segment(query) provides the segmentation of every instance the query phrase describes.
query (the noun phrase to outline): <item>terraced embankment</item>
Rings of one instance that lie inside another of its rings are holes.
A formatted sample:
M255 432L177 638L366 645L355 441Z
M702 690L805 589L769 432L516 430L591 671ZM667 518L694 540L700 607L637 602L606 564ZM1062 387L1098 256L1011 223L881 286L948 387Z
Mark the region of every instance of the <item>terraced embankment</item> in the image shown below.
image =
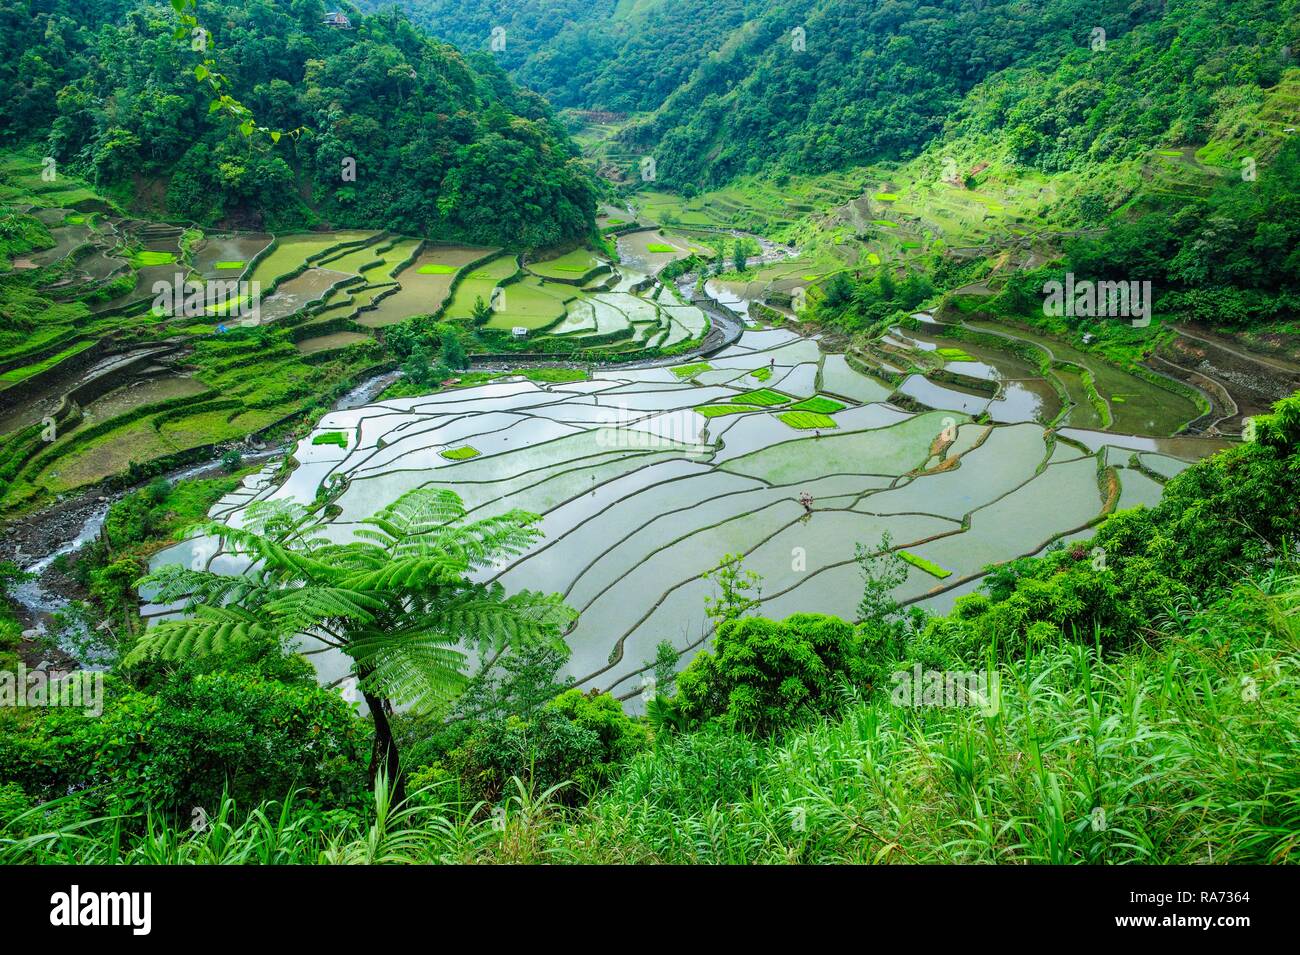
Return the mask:
M778 617L803 609L852 616L862 587L854 549L892 535L892 548L909 554L908 575L896 596L939 609L977 585L986 567L1081 535L1113 509L1158 501L1163 481L1220 444L1195 437L1148 448L1123 435L1092 435L1048 428L1028 405L1007 401L1005 415L983 424L953 409L908 411L889 401L892 385L858 370L858 359L821 351L818 343L788 331L748 329L737 343L706 360L652 369L606 368L585 380L548 384L516 379L427 396L387 400L321 418L314 433L342 435L342 441L316 444L309 435L297 444L294 473L277 485L267 473L217 505L212 516L238 524L254 500L329 506L331 536L349 536L361 520L413 487L443 485L461 494L474 518L518 507L544 514L545 539L510 564L484 572L509 587L562 592L581 617L567 639L574 652L567 669L583 685L633 697L660 640L668 639L686 661L710 636L702 602L712 586L702 577L726 553L738 553L763 576L762 611ZM243 558L220 554L213 541L194 540L159 555L154 563L189 562L196 552L234 572ZM327 684L345 679L349 662L329 652L311 655ZM155 620L172 608L148 606L144 613ZM972 354L955 363L979 365Z
M80 487L163 470L291 422L312 406L322 407L358 378L388 366L379 341L385 328L418 316L460 324L468 349L521 356L554 353L587 363L687 354L703 345L711 327L707 314L642 273L618 275L586 249L529 260L494 249L441 245L376 231L352 230L292 235L214 234L100 213L70 214L60 208L28 209L53 224L50 246L21 271L49 308L34 334L7 339L0 350L0 438L7 450L3 507L10 511L30 508ZM115 261L98 301L84 288L94 278L77 268L90 254ZM157 283L194 283L171 302L158 306ZM492 305L482 321L473 308L482 299Z

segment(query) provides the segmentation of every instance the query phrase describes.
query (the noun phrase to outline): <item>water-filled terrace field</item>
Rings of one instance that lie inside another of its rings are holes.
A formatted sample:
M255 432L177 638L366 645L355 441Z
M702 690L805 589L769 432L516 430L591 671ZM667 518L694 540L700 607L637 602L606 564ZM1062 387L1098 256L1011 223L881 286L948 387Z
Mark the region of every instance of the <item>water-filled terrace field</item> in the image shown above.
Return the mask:
M1054 433L1030 413L1023 421L988 421L947 408L912 413L888 402L889 387L813 341L784 330L748 330L731 348L680 367L598 370L589 379L545 384L516 377L420 397L394 399L324 416L313 434L345 435L317 445L310 435L295 450L296 469L280 484L269 480L274 468L217 504L213 514L238 526L254 499L330 505L329 536L346 540L365 518L414 487L450 487L463 498L473 519L520 508L542 514L545 537L521 558L482 573L508 587L561 592L581 616L567 639L573 653L567 671L582 685L634 697L657 644L667 638L686 660L710 638L703 601L714 589L703 577L726 553L739 553L763 578L762 613L778 617L803 609L852 616L862 588L855 547L877 548L884 533L908 556L908 573L896 596L941 610L976 585L988 565L1038 552L1056 540L1073 538L1118 505L1156 502L1162 481L1219 444L1189 437L1133 449L1111 445L1108 435ZM327 682L345 675L347 660L324 652L311 656ZM782 418L791 414L825 415L834 428L803 431ZM156 564L189 559L202 542L190 541L158 556ZM212 550L212 566L238 571L241 560ZM172 608L148 607L154 618ZM702 409L734 408L725 416Z

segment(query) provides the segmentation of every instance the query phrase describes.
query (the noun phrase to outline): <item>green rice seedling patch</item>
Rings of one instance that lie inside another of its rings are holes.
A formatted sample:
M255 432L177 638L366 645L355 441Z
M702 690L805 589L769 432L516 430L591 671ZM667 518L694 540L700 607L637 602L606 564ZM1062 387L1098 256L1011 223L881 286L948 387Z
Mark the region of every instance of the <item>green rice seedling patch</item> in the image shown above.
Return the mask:
M764 388L742 394L730 399L733 402L769 407L785 404L792 400L790 397L772 389Z
M846 405L829 397L818 395L799 402L790 406L790 411L804 411L827 415L835 413L844 409Z
M767 367L761 367L750 372L750 376L760 381L766 381L770 379L772 374L771 368Z
M215 263L213 267L217 270L242 270L246 264L244 261L220 261Z
M312 441L312 444L317 446L324 445L334 445L346 449L349 443L348 437L344 432L338 431L330 431L315 436Z
M439 452L440 456L448 460L455 461L467 460L479 456L480 452L471 446L467 445L456 448L446 449Z
M832 429L838 427L829 415L806 411L796 411L792 410L777 414L779 420L791 427L799 430Z
M759 411L764 409L753 405L729 404L714 404L712 405L703 405L693 408L696 412L708 418Z
M134 253L131 258L132 264L137 268L143 268L171 264L175 262L175 254L164 251L142 250Z
M430 262L419 266L416 270L417 274L428 275L436 275L453 274L458 270L458 266Z
M952 572L930 561L909 552L901 550L897 552L901 559L923 571L941 580L951 576Z
M646 250L652 253L670 254L678 251L676 247L665 243L652 243L647 243Z
M671 372L680 379L686 380L708 371L713 370L711 365L706 362L695 363L671 368Z

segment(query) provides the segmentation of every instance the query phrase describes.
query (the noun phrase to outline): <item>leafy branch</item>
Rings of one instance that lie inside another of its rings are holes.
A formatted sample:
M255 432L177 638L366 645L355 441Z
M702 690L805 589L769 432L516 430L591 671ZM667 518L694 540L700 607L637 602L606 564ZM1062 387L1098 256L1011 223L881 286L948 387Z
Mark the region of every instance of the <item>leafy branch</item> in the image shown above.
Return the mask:
M284 134L296 140L306 127L300 127L288 131L274 130L257 124L252 110L231 95L232 84L228 77L216 69L216 64L209 51L211 33L199 23L197 16L197 0L169 0L180 22L172 36L178 40L190 39L191 51L203 54L203 59L193 69L196 81L209 87L212 97L209 104L209 115L220 111L235 120L242 135L249 139L256 133L267 135L273 143L278 143Z

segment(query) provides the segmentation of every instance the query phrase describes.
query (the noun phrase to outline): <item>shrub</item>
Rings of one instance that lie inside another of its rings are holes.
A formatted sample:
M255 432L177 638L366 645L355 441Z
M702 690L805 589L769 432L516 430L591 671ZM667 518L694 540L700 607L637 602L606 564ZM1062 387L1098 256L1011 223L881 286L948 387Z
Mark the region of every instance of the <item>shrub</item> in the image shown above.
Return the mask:
M563 693L527 719L517 716L478 723L444 759L412 775L412 790L441 779L459 779L465 800L496 802L513 775L530 782L541 790L565 782L572 783L561 794L562 801L575 805L614 776L619 766L648 743L647 727L625 715L619 702L607 694L586 695L574 688Z
M752 617L728 622L719 627L715 651L700 653L679 676L676 703L683 717L693 724L718 718L731 727L764 737L792 726L808 713L825 714L838 708L837 685L843 681L863 684L870 676L862 638L848 622L820 614L797 614L780 621Z
M78 792L87 811L133 812L147 806L188 819L196 806L212 810L226 792L244 805L283 796L293 786L302 787L308 799L324 803L347 801L365 788L365 775L360 756L368 745L366 725L338 694L317 686L287 685L244 673L211 673L169 681L154 695L134 691L115 678L106 678L103 715L93 716L80 709L19 710L0 716L0 777L17 782L27 794L43 801Z

